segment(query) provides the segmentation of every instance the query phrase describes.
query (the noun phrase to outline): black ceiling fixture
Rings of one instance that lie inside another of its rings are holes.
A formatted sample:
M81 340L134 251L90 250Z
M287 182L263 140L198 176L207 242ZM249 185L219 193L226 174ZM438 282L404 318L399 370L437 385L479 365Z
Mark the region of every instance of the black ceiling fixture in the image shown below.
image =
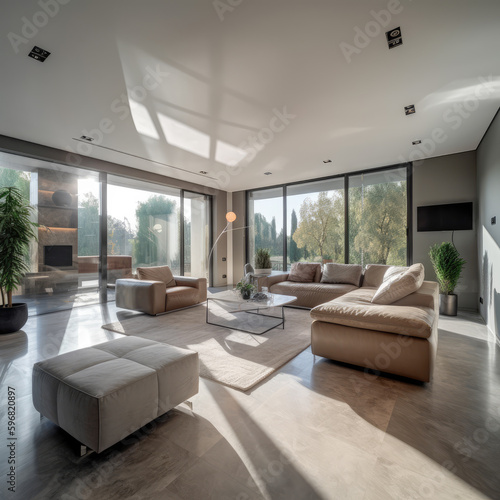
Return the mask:
M79 138L88 142L93 142L94 140L94 138L87 136L83 135Z
M403 45L401 31L400 27L398 27L386 32L386 36L389 50L394 48Z
M416 141L412 141L412 145L416 145L421 144L422 141L420 140L414 140Z
M268 172L270 171L266 172L265 171L264 175L272 175L272 172Z
M412 105L406 106L404 107L405 113L405 115L408 115L415 114L415 106L413 103Z
M328 160L323 160L323 163L328 164L326 163L330 163L333 161L330 159L326 159Z
M51 53L37 46L34 46L30 53L27 55L32 58L41 62L43 62L48 58Z

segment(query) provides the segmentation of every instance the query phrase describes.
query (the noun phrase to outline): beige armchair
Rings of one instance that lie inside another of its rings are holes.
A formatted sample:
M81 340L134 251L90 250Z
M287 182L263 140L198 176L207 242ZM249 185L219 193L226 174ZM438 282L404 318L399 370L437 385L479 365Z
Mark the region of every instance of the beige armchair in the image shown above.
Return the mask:
M148 268L138 268L138 279L116 279L116 303L117 307L139 311L152 315L156 315L195 305L206 301L207 295L207 278L197 278L171 275L168 265ZM151 279L140 279L141 277ZM167 278L165 276L167 270Z

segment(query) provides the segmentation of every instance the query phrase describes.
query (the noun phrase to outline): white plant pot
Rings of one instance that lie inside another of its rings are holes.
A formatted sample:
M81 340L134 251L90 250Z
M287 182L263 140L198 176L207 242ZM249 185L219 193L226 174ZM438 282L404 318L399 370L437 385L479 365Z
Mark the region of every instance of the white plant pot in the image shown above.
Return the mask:
M254 274L259 275L268 275L272 273L272 268L260 269L256 268L254 271Z

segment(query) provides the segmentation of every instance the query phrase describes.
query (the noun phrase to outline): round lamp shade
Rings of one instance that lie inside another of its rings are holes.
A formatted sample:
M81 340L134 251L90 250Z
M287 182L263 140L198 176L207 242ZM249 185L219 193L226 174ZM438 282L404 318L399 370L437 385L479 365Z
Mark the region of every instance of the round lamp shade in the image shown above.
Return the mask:
M229 212L227 213L226 214L226 220L229 222L233 222L235 221L237 217L235 213L233 212Z

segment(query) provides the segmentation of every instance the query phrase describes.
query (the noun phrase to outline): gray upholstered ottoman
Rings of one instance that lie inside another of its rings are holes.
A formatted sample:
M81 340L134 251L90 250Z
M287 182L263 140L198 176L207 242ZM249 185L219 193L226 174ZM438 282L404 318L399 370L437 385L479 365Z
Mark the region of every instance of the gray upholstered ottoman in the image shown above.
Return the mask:
M198 353L137 337L130 336L64 354L35 364L33 368L33 404L37 410L86 446L99 453L151 421L194 395L198 392L199 374Z

